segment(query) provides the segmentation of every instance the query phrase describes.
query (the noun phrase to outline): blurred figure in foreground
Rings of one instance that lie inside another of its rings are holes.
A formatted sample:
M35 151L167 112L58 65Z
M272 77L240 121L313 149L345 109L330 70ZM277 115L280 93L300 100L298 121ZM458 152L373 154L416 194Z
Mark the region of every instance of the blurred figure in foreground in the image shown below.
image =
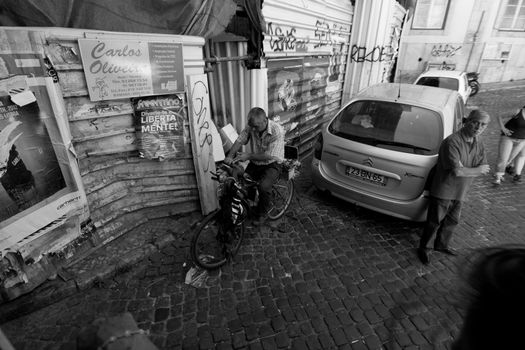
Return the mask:
M525 338L523 334L525 327L525 321L523 317L525 313L525 246L511 247L490 248L483 250L475 257L467 278L469 290L470 303L467 308L463 327L457 341L452 345L452 350L525 349Z

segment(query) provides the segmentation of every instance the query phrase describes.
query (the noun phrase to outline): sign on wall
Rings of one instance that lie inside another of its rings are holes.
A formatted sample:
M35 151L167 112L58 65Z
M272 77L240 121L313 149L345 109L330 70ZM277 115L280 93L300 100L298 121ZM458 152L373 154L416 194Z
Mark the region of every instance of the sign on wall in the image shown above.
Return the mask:
M185 156L184 143L184 126L187 119L186 106L184 98L184 94L169 95L139 98L133 99L134 116L140 157L148 159L153 159L164 160Z
M178 43L146 42L142 41L120 40L80 39L78 41L85 75L91 101L107 100L132 97L170 94L184 91L184 78L182 48L182 44Z
M68 147L71 143L67 132L66 115L59 116L55 112L53 99L59 98L51 78L28 79L29 85L24 76L18 76L0 81L0 256L4 250L25 244L62 224L69 218L87 209L86 198L82 188L75 159L70 155Z

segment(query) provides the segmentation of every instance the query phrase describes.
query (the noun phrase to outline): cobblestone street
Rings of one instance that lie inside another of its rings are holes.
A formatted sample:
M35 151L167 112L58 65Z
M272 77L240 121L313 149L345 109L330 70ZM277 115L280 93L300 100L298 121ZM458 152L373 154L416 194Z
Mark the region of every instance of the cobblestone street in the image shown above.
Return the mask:
M464 302L460 269L474 249L508 243L525 243L523 229L525 220L524 183L514 184L508 181L497 187L492 186L489 175L476 180L463 213L463 220L451 243L461 253L457 258L433 252L429 266L422 265L414 254L423 224L405 221L360 208L318 192L311 184L308 159L296 184L297 196L291 210L278 227L248 228L246 240L234 262L210 274L205 287L197 289L184 283L189 253L189 236L179 237L172 243L137 266L120 272L114 279L101 281L94 287L35 312L0 325L17 350L56 349L76 349L76 337L82 328L98 318L129 311L142 329L149 330L149 338L161 349L448 349L461 326ZM525 103L525 88L521 86L481 92L469 101L468 107L479 107L489 112L493 118L484 136L492 169L495 163L499 133L497 113L509 114ZM169 233L170 219L155 222L155 230Z

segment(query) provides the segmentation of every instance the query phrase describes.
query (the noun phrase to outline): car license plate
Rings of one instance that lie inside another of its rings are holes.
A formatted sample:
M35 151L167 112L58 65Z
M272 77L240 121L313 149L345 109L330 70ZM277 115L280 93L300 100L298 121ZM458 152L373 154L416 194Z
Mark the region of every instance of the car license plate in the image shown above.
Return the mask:
M356 168L351 166L347 166L346 169L345 174L349 176L356 177L361 179L367 181L383 186L387 185L386 184L386 177L363 169Z

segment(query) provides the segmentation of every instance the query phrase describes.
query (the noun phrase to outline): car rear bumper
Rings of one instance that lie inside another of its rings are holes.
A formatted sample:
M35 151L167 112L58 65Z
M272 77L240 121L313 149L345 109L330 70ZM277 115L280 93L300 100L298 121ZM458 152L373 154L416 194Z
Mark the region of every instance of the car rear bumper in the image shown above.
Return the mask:
M312 179L315 186L322 191L326 191L339 198L351 203L388 215L408 220L420 222L425 221L428 202L428 196L426 192L417 198L409 201L401 201L371 193L350 185L329 178L323 171L319 160L314 158L311 163Z

